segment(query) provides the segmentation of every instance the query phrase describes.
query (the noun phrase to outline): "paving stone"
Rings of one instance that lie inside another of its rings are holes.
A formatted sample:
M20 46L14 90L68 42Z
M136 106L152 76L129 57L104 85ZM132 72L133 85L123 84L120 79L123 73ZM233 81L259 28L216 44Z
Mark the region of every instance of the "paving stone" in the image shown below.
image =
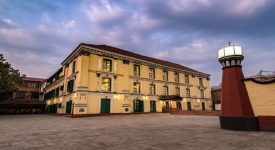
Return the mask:
M0 149L52 149L50 150L59 149L96 149L98 150L103 149L119 150L123 149L132 150L141 150L182 149L186 150L209 149L213 150L217 149L228 150L234 149L262 150L275 149L275 144L274 142L275 136L274 132L253 132L231 131L220 129L218 117L214 116L195 116L173 115L158 113L156 114L122 115L112 116L107 116L80 118L70 118L61 116L43 115L14 115L0 116Z

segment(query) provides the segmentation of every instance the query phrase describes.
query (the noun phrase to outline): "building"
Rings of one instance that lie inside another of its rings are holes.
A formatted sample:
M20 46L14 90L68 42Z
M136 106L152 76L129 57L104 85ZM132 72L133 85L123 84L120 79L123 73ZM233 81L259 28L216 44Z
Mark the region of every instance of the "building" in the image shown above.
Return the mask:
M30 100L32 101L39 100L39 88L42 83L45 79L29 77L24 77L20 86L19 85L19 89L17 91L13 92L12 96L12 100Z
M60 114L73 114L75 117L95 114L118 113L161 112L165 112L173 110L211 110L212 105L210 97L210 75L192 69L178 64L138 54L128 51L106 45L94 45L81 43L62 63L62 67L47 80L46 86L43 90L45 94L44 98L47 102L47 111Z
M18 90L13 92L12 95L12 100L6 100L0 101L0 115L15 114L31 114L44 113L45 107L45 103L42 98L40 92L39 92L41 84L44 82L44 79L38 78L28 77L24 77L20 86Z
M221 103L221 85L217 86L212 86L211 89L211 94L213 106L213 110L220 110L221 106L220 107Z
M246 86L248 93L254 112L256 116L275 116L275 99L274 101L275 95L275 72L267 71L260 71L257 75L243 79Z

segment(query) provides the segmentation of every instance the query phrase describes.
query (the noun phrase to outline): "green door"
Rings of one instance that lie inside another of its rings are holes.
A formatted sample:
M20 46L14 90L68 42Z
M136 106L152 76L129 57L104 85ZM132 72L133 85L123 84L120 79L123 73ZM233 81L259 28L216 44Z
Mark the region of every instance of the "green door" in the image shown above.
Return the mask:
M190 111L191 111L191 102L187 102L187 110Z
M156 112L156 101L150 101L150 112Z
M71 114L72 102L72 100L71 100L67 102L66 105L66 114Z
M101 113L110 113L110 99L101 99Z
M144 112L144 102L142 101L140 101L140 111L138 112Z
M134 108L134 112L143 112L144 110L144 105L143 101L139 100L134 100L134 105L133 103Z
M179 101L176 102L177 109L181 109L180 110L182 109L181 102Z
M53 113L57 113L57 104L54 104L53 107Z

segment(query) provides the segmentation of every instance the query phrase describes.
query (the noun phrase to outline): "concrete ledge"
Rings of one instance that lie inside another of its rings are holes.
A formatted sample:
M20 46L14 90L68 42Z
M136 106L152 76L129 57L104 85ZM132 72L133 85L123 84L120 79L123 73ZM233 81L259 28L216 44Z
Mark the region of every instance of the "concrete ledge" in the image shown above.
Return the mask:
M220 116L220 125L222 129L232 130L239 131L258 131L259 129L259 127L258 118L253 116L243 116L238 117L234 116Z
M127 115L142 114L149 114L158 113L162 113L160 112L138 112L134 113L110 113L100 114L102 113L98 114L75 114L71 115L71 118L75 118L88 117L104 116L117 115Z
M173 115L193 115L208 116L218 116L220 115L220 111L171 111L173 112L169 112Z

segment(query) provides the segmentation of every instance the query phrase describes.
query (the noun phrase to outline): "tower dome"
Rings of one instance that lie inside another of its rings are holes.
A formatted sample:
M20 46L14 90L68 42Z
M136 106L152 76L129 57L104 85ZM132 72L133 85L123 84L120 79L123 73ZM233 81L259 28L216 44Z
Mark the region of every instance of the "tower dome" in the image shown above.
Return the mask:
M223 67L240 66L241 66L241 62L244 58L243 53L243 51L241 47L242 46L230 45L230 42L229 45L225 47L220 49L218 53L218 57L219 61L222 65Z

